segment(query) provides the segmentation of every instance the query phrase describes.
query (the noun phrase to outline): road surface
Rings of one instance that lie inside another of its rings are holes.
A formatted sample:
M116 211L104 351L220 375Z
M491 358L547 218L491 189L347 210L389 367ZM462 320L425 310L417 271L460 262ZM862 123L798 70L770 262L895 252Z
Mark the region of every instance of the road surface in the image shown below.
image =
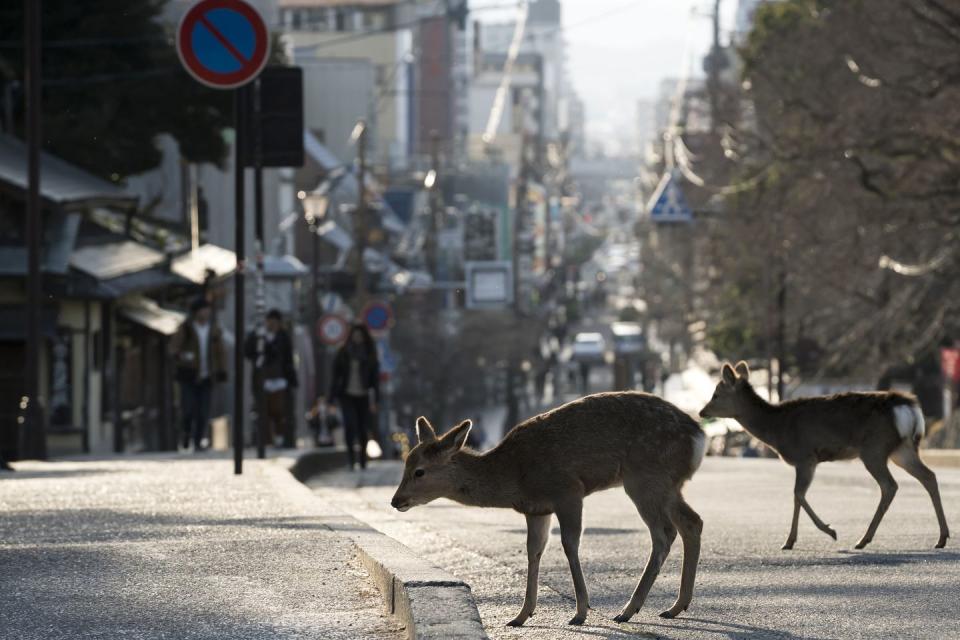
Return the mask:
M803 514L795 551L781 551L792 509L793 470L778 460L708 458L685 492L689 501L705 520L702 557L692 607L683 617L670 621L656 616L672 604L679 584L680 546L677 542L643 609L627 624L611 622L634 589L649 551L649 538L637 514L620 488L591 496L586 500L581 557L593 607L583 628L566 626L574 611L573 589L555 521L541 569L541 598L536 614L521 630L504 626L521 607L526 567L524 518L511 510L468 508L443 499L400 515L388 506L398 467L383 466L366 471L360 481L377 485L354 489L358 477L345 471L313 481L314 490L414 549L427 560L471 583L484 624L492 638L745 638L960 638L960 538L951 538L946 549L934 551L938 530L930 500L916 481L894 468L900 490L873 543L863 551L852 550L873 514L880 492L860 463L822 464L807 498L819 515L838 530L839 542L821 534ZM960 525L960 470L937 470L948 520L957 529Z

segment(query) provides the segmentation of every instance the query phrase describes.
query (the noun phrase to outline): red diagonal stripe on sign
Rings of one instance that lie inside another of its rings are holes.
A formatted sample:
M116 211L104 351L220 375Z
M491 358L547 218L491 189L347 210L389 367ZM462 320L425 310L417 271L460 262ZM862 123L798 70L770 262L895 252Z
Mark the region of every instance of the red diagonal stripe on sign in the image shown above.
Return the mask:
M206 27L224 48L242 64L246 64L250 61L243 56L239 50L224 36L220 33L210 21L203 14L197 20Z

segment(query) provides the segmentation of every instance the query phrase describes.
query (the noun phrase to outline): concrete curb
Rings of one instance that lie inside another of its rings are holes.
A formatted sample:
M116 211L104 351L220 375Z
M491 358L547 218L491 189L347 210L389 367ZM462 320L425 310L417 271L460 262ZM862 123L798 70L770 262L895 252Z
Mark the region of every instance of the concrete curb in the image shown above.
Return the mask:
M440 569L427 564L407 547L356 518L335 512L321 501L304 484L296 483L296 490L287 493L289 498L312 502L312 511L318 512L325 526L351 540L382 595L388 612L405 626L407 638L411 640L488 640L469 585ZM274 468L278 472L285 468L301 482L320 472L341 466L337 461L337 454L346 455L341 451L305 453L296 459L282 458ZM305 473L310 469L320 469L309 474Z

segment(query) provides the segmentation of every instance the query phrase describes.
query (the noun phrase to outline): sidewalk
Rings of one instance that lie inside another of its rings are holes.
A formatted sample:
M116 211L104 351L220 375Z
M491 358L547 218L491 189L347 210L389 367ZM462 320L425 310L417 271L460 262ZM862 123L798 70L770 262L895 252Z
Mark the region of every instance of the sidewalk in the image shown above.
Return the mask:
M288 474L283 460L245 461L243 476L233 476L231 460L167 456L90 461L16 463L17 472L0 476L0 638L37 639L109 638L232 639L257 638L390 639L404 637L396 622L385 614L380 594L359 560L350 541L321 524L327 507Z

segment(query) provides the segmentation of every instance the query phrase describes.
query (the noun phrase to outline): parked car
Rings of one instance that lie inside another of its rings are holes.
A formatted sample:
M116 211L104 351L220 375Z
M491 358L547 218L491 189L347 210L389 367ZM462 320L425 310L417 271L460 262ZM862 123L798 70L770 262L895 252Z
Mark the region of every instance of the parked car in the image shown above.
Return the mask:
M638 323L632 322L614 322L611 326L611 331L613 336L614 350L617 355L631 355L643 353L646 348L646 340Z
M602 334L594 332L583 332L576 334L572 347L572 359L580 362L593 363L599 363L604 361L606 344Z

